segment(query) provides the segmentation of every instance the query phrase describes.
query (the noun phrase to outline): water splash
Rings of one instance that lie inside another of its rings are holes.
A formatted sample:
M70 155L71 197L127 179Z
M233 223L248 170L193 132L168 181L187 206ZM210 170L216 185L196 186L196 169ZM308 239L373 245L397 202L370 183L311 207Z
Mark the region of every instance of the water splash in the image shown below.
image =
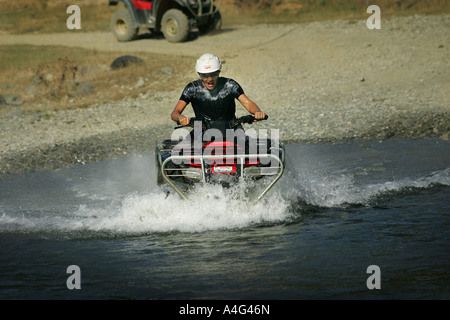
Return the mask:
M361 184L353 173L341 174L339 173L335 174L328 172L319 172L299 171L294 174L295 187L289 190L290 198L298 197L302 199L307 203L317 206L324 207L339 207L346 206L350 204L365 205L370 205L374 199L388 193L400 193L406 189L420 189L432 187L434 185L450 186L450 168L433 172L429 175L416 177L416 178L407 177L396 180L375 183Z
M231 192L219 186L202 187L197 188L190 200L183 200L176 194L167 194L161 189L145 194L132 194L125 197L120 205L109 209L102 208L95 209L83 207L75 214L86 217L89 221L87 225L92 231L111 230L126 233L173 232L173 231L186 232L201 232L209 230L244 228L253 225L279 222L285 220L288 214L288 203L277 194L273 194L269 199L255 204L235 197ZM101 217L101 219L96 219L92 217Z
M396 157L374 149L350 148L345 146L338 150L342 146L301 146L298 151L290 149L288 170L278 183L260 202L243 201L235 194L240 190L223 188L219 186L199 186L191 192L190 202L183 200L175 193L168 195L164 189L148 184L155 181L151 159L139 159L110 163L111 168L105 168L104 164L81 167L78 172L71 170L38 174L18 181L5 182L0 188L4 197L0 203L0 232L39 233L52 238L55 234L66 236L80 235L80 237L104 235L108 236L135 235L171 232L185 232L189 233L246 228L256 226L294 222L311 208L344 208L350 205L370 206L385 195L401 196L406 189L416 192L436 185L450 186L450 174L446 154L442 155L435 150L425 155L438 155L424 162L410 156L416 163L405 164L404 155L395 161ZM435 170L443 167L448 169Z
M176 194L167 194L160 188L147 193L132 193L119 200L112 201L108 204L96 205L81 204L77 209L71 212L35 216L27 214L14 216L4 213L0 216L0 228L6 232L5 228L11 231L34 232L38 231L51 232L97 232L121 234L144 234L158 232L200 232L211 230L243 228L256 225L285 221L290 214L288 209L289 203L275 192L263 201L256 203L244 201L235 196L234 192L218 186L200 186L193 192L192 200L183 200Z

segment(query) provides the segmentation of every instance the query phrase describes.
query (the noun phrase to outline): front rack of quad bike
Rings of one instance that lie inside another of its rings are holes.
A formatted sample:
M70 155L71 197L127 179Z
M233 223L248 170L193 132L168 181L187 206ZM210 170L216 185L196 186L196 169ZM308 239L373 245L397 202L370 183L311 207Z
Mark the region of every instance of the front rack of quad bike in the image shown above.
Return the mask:
M211 15L217 12L221 6L222 0L210 0L209 4L209 8L207 11L203 11L204 9L202 3L206 1L204 0L198 0L200 1L194 0L182 0L185 5L186 8L190 11L192 15L200 17L204 15Z
M188 199L187 193L182 191L180 187L175 182L177 178L183 178L188 177L204 183L208 183L207 176L207 170L211 170L211 162L215 160L236 159L239 167L239 177L245 179L250 178L271 176L272 180L270 180L256 199L258 201L263 198L281 177L284 171L284 149L280 148L280 157L272 153L262 154L234 154L212 155L172 155L163 160L159 158L161 162L161 174L163 179L184 199ZM265 159L266 163L270 160L271 166L252 166L244 168L245 163L256 159ZM185 167L173 166L173 164L178 164L184 161L191 161L199 164L200 170L194 170L188 166ZM227 164L215 167L222 168L222 172L226 173Z

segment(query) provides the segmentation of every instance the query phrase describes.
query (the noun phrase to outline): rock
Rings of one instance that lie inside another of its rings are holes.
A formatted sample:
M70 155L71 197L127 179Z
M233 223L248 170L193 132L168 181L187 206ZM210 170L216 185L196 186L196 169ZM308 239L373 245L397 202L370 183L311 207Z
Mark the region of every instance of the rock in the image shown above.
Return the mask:
M96 75L100 72L105 71L109 71L110 67L106 65L81 65L76 67L77 72L76 73L76 82L80 82L84 79L88 79L88 78Z
M80 85L80 86L76 91L76 93L77 95L86 96L90 95L95 94L95 90L94 86L92 86L89 82L85 82Z
M169 74L173 73L174 69L173 71L173 68L169 67L163 67L162 69L161 67L161 72L164 74Z
M134 64L140 64L145 62L141 59L135 56L125 55L127 56L121 56L115 59L110 66L112 70L116 70L127 67Z
M42 77L38 76L34 76L36 77L33 77L32 81L34 84L38 84L42 83L42 79L43 81Z
M26 93L30 95L34 95L33 96L37 94L41 89L38 87L34 85L31 85L25 89Z
M9 105L19 106L22 105L23 102L21 98L16 96L8 96L6 99L6 103Z
M137 82L135 86L135 88L143 88L145 86L145 82L143 78L141 77L140 77Z
M0 107L3 107L7 105L7 103L5 99L1 94L0 97Z
M51 73L48 73L48 74L44 76L44 80L47 82L53 82L55 80L55 76Z

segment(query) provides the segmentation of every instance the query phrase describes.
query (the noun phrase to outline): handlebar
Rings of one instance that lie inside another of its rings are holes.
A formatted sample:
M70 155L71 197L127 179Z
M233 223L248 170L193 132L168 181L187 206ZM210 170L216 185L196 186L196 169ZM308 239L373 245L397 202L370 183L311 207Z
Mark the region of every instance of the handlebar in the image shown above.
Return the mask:
M253 115L247 115L237 118L231 125L232 128L236 128L239 124L245 123L250 124L254 123L255 121L261 121L269 119L267 114L264 118L257 118ZM194 117L190 117L192 118L189 118L189 124L187 125L180 125L180 123L178 120L177 123L180 126L175 127L175 129L186 127L193 127L195 121L202 121L202 123L209 122L206 120L196 120L198 119Z
M247 115L239 118L234 121L233 126L236 126L242 123L246 123L251 124L256 120L257 121L267 120L268 119L268 115L264 115L266 116L263 118L255 118L255 116L253 115Z

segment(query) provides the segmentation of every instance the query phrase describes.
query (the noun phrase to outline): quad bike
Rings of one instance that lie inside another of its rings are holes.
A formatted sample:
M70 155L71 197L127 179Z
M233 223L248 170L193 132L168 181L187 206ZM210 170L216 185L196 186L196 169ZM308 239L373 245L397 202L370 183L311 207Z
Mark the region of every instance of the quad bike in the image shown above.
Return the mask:
M165 38L170 42L182 42L188 39L191 30L197 28L201 33L205 33L211 30L216 30L220 29L222 21L219 9L222 0L109 0L109 6L115 6L120 2L125 5L125 9L120 9L115 12L111 19L111 29L118 41L130 41L136 39L138 35L140 27L147 28L153 32L162 32Z
M194 128L190 133L186 129L183 133L188 133L182 140L177 139L165 140L160 143L156 142L155 153L157 185L169 184L183 199L188 199L189 188L199 183L208 184L218 183L226 187L234 187L243 181L257 181L258 190L256 200L260 200L273 186L281 177L284 171L285 155L284 147L276 140L264 138L252 138L246 135L232 135L229 139L229 133L241 128L243 123L251 124L256 120L252 114L238 118L231 122L223 121L198 121L191 117L189 126ZM187 127L179 126L174 129Z

